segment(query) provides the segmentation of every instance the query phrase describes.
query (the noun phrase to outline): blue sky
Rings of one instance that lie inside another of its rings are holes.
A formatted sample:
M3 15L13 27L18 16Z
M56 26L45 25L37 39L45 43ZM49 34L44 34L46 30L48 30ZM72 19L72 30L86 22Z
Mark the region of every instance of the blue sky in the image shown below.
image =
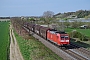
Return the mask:
M75 11L83 9L84 10L90 10L90 0L0 0L0 16L42 16L43 14L43 12L48 11L52 11L56 14L60 12L63 13L64 12L68 12Z

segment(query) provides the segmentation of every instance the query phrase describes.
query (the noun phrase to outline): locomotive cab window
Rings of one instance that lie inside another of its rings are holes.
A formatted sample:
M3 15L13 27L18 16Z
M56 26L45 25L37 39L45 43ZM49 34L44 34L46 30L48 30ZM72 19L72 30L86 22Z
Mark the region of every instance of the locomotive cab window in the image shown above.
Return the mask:
M61 36L61 39L68 39L68 36Z
M68 39L68 36L65 36L65 39Z
M65 38L63 37L65 36L61 36L61 39Z

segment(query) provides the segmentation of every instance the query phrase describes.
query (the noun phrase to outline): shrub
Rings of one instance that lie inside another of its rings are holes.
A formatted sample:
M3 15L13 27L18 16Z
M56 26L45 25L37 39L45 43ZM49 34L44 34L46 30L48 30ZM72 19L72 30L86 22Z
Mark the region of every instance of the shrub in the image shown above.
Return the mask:
M84 35L79 32L75 31L69 33L70 37L74 38L78 38L82 41L88 41L88 37Z

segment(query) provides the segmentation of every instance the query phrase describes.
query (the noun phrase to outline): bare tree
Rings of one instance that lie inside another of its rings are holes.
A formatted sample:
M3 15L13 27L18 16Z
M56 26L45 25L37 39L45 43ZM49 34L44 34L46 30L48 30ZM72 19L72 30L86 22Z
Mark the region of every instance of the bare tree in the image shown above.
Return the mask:
M54 13L54 12L51 11L47 11L43 13L43 17L48 18L49 18L53 17Z
M49 24L48 25L48 28L51 21L52 19L53 21L53 18L54 12L50 11L47 11L43 13L43 17L45 18L45 23Z

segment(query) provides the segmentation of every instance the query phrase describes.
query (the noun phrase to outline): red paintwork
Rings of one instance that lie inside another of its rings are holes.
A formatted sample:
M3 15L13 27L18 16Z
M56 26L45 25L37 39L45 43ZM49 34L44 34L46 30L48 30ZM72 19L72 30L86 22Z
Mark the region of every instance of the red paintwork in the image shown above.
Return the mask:
M69 43L69 39L70 41L68 34L64 34L56 33L52 31L49 31L48 29L47 34L47 39L57 44L58 45L68 45ZM61 38L61 36L68 36L68 38Z

